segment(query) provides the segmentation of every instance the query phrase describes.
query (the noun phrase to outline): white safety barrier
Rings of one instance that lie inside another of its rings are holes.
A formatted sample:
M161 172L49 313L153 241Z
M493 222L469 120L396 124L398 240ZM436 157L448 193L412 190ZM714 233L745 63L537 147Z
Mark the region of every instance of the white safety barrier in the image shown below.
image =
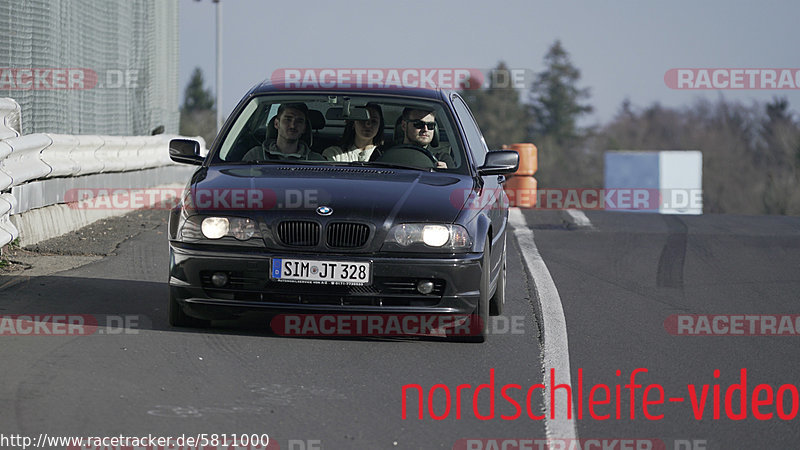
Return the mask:
M19 105L15 100L8 98L0 98L0 140L19 136L21 132L21 110Z
M104 164L102 160L95 155L103 146L105 142L100 136L84 135L76 136L79 142L77 147L71 151L72 157L79 162L79 169L76 175L81 176L89 174L98 173L102 172L104 168Z
M70 188L108 182L127 183L143 188L150 187L142 185L140 181L173 183L177 180L163 180L163 171L144 176L136 176L140 172L175 165L169 157L168 144L175 135L137 136L79 136L40 133L23 136L19 133L21 118L19 106L13 99L0 99L0 248L21 236L10 217L33 209L64 203L64 191ZM200 137L193 137L201 143L201 148L205 148L205 141Z
M81 165L79 161L74 158L72 154L75 149L80 143L78 137L69 135L48 135L51 141L50 145L44 148L41 153L41 160L52 169L47 177L71 176L79 171Z
M16 228L10 221L10 211L14 209L16 205L16 199L10 194L0 194L0 246L5 245L14 240L19 236L18 230Z
M2 143L9 147L11 151L4 159L0 161L0 172L5 173L11 180L10 186L17 186L34 179L44 178L52 172L52 168L41 159L41 154L43 150L51 145L52 141L47 135L41 134L35 134L27 136L17 137L4 140ZM0 189L5 189L9 187L0 185Z

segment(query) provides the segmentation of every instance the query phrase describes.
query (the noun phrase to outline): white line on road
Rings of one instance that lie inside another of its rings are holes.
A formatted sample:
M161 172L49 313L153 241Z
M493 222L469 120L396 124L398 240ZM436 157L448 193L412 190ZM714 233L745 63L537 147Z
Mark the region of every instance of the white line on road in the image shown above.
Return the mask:
M591 228L592 224L586 215L581 210L571 209L564 210L570 217L574 224L579 227L587 227Z
M574 412L567 392L563 389L558 389L554 394L554 399L549 396L551 383L571 385L571 379L566 322L560 297L551 275L534 242L534 236L519 208L510 208L509 221L519 245L526 265L533 279L542 314L544 339L543 352L544 386L546 386L544 398L545 405L545 428L548 439L577 439L577 431L574 420ZM550 369L555 369L555 380L551 380ZM554 413L551 419L550 408L554 407Z

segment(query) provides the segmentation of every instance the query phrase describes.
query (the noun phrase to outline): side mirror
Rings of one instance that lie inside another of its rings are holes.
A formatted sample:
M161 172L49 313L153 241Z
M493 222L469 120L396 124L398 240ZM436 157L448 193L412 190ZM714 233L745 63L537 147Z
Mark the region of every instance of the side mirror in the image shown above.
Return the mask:
M488 152L486 155L484 164L478 168L478 173L481 176L496 175L501 175L513 173L517 171L519 164L519 155L516 151L510 150L498 150Z
M196 165L200 165L204 162L204 157L200 156L200 144L198 141L190 139L171 139L169 145L169 154L171 159L175 162Z

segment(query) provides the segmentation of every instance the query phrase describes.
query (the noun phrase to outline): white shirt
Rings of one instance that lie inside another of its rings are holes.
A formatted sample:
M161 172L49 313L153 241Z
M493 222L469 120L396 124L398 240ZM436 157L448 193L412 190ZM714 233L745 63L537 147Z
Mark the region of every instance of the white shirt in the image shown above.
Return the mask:
M343 162L368 161L376 147L377 146L371 144L363 149L356 148L354 144L349 150L345 151L339 146L332 146L327 148L322 152L323 156L332 161Z

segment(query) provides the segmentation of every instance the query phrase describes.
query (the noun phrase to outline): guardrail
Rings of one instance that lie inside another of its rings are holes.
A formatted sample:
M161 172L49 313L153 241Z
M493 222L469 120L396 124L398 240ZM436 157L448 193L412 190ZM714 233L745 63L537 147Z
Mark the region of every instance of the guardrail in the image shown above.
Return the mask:
M17 102L9 98L0 98L0 140L19 136L21 133L21 111Z
M130 180L123 180L124 175L133 175L137 172L177 165L170 160L168 150L169 140L178 136L170 135L142 136L103 136L50 134L42 133L20 136L21 114L19 105L13 99L0 99L0 248L19 237L20 233L10 217L34 209L63 203L66 189L113 181L131 184ZM163 172L151 174L148 180L153 183L164 182ZM102 174L120 174L113 178L90 178ZM203 138L193 137L201 142L201 147L206 147ZM140 176L132 179L137 180L144 179ZM138 185L139 188L151 187Z

